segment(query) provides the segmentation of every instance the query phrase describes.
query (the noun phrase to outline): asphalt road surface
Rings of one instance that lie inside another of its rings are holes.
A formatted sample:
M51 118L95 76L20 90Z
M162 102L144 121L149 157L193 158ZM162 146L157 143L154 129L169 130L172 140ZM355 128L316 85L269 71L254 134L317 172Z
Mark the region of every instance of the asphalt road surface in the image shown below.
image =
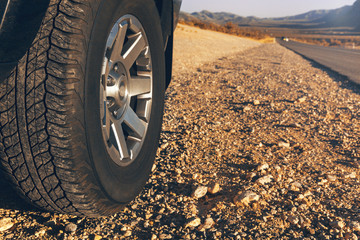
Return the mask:
M298 53L308 58L313 60L318 63L331 69L347 77L352 81L360 84L360 50L356 50L339 48L334 48L305 44L297 42L291 41L287 42L277 38L278 43L285 47Z

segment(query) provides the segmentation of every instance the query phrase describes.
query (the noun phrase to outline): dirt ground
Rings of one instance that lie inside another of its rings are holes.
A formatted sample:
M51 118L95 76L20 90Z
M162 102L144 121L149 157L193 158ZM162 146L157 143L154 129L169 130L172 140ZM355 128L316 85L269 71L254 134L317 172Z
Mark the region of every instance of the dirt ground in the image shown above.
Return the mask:
M174 78L167 92L163 130L153 173L142 194L121 213L106 218L94 219L44 212L25 204L4 182L0 180L0 239L358 239L360 232L359 136L360 132L360 88L343 77L303 58L276 44L262 44L248 40L181 26L176 34L174 70Z

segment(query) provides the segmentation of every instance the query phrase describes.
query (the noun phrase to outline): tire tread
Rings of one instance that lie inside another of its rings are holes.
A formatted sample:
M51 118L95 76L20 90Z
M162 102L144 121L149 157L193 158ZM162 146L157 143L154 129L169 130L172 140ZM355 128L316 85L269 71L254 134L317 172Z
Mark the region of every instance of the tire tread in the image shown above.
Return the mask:
M88 184L96 182L95 177L92 173L84 137L84 120L80 117L84 107L82 93L82 86L84 79L84 62L88 41L87 36L90 36L91 25L100 2L99 0L51 0L49 7L37 36L28 51L8 78L0 87L0 130L1 170L13 184L18 192L32 203L47 210L78 215L96 216L110 214L116 208L105 209L101 206L107 205L105 196L101 196L99 188L96 184Z

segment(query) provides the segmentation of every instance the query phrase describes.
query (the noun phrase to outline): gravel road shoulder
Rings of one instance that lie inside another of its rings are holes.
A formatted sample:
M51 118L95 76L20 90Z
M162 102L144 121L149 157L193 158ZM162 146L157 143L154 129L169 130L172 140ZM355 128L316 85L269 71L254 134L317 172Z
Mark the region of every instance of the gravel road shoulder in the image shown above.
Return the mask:
M94 219L42 212L21 203L10 190L0 190L0 238L9 239L155 239L257 239L261 238L288 239L333 239L337 238L358 239L360 228L359 180L360 88L338 75L324 70L277 44L263 44L240 52L236 55L218 58L211 63L201 64L192 71L175 70L174 79L166 95L166 111L160 145L153 174L142 194L121 213L107 218Z

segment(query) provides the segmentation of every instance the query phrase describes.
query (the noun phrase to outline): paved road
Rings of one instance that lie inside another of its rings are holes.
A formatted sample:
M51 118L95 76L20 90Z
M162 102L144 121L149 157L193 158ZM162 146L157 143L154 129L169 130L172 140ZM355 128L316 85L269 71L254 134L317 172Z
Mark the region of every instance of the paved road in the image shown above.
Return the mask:
M360 50L345 49L339 48L334 48L319 46L310 45L296 42L292 41L286 42L280 39L277 39L278 43L306 57L339 73L348 77L352 81L360 84Z

